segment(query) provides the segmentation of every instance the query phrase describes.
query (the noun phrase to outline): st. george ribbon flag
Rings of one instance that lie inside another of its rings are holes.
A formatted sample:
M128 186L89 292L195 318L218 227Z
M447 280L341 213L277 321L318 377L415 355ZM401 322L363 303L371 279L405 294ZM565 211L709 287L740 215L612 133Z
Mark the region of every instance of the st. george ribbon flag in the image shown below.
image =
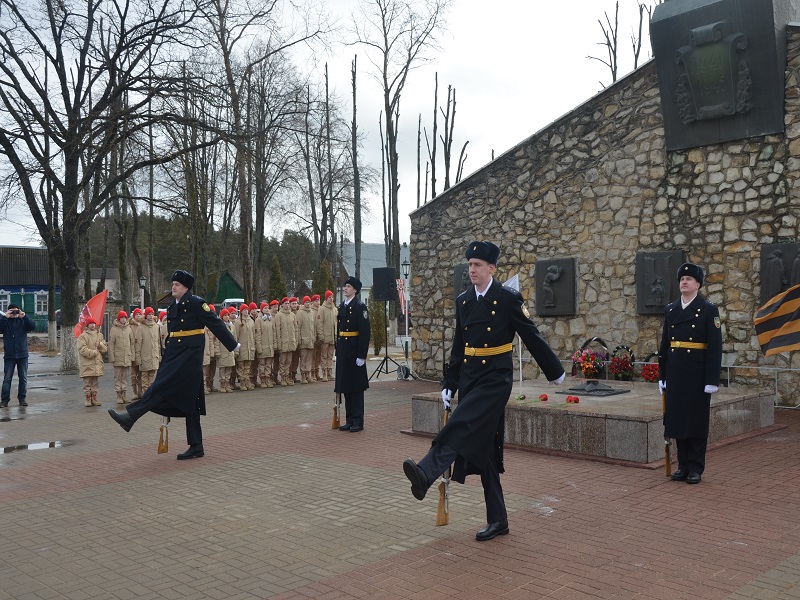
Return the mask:
M755 329L762 352L767 356L800 349L800 283L786 291L775 296L759 309L754 319Z

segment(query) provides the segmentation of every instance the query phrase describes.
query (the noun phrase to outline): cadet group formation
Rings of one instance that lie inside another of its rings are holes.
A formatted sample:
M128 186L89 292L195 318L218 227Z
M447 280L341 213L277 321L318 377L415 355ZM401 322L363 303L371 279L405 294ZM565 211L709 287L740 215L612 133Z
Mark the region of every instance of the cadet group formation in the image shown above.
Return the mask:
M208 328L204 326L203 377L205 393L217 392L226 393L299 384L334 381L333 362L337 329L337 313L332 291L326 291L324 303L317 294L299 299L294 297L257 304L252 302L219 310L218 315L241 348L230 352ZM134 309L130 316L124 311L119 311L111 327L107 343L92 318L86 321L84 330L78 339L80 375L84 383L85 407L101 405L97 397L98 378L103 375L104 354L113 368L116 403L122 405L139 399L154 381L168 334L165 310L158 317L152 307ZM214 305L208 303L209 312L218 313ZM129 382L133 395L128 397Z

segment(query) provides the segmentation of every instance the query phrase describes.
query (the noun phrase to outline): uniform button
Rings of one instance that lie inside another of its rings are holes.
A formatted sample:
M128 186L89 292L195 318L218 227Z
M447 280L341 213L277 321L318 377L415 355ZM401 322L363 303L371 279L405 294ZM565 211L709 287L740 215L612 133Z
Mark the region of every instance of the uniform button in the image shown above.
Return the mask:
M465 325L464 330L467 331L468 329L467 325L466 327Z
M484 348L487 348L488 346L488 344L484 344Z
M494 316L496 313L497 312L493 311L490 313Z
M693 324L690 326L693 328L697 327Z
M469 345L468 341L467 343L466 341L465 346L468 347Z
M491 327L487 327L487 332L491 332Z
M467 359L463 359L465 360L462 362L467 363Z
M687 349L687 353L690 353L692 351L689 349Z
M496 299L494 302L493 300L493 304L496 305L497 303Z
M484 360L486 359L482 360L482 364L486 365L484 364L486 364L486 360Z

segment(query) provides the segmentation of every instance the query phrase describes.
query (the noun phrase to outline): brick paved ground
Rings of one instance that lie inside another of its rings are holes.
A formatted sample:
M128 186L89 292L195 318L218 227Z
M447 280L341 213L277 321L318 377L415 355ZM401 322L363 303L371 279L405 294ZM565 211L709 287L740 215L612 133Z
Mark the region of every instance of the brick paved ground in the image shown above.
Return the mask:
M186 448L182 420L173 424L168 455L156 454L159 418L149 414L127 435L104 412L112 406L112 379L108 373L100 385L106 401L101 409L84 409L77 376L38 376L30 378L29 408L0 410L0 446L5 448L58 441L61 446L0 453L0 599L165 599L504 598L769 599L800 598L800 532L794 512L800 490L800 414L784 409L775 416L784 429L712 450L703 482L698 487L664 480L663 472L512 450L507 452L508 472L503 478L510 514L511 534L482 544L474 541L474 532L485 524L480 482L453 486L449 527L435 527L436 489L422 503L413 499L400 465L405 457L421 458L430 441L399 433L410 425L410 394L437 388L433 383L382 378L368 390L365 432L351 434L331 430L332 385L318 384L210 396L204 425L206 458L177 462L174 456Z

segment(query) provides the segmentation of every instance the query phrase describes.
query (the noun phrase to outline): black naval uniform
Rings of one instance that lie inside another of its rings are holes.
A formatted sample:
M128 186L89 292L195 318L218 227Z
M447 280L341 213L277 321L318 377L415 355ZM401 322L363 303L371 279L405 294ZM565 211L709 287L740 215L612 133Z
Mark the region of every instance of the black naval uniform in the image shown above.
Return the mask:
M338 310L337 318L336 367L335 392L344 394L345 400L346 422L342 427L343 430L360 430L364 424L364 391L369 387L366 363L360 367L355 364L358 357L366 360L370 341L370 324L367 306L355 295L348 303L342 302Z
M702 474L704 469L709 425L711 394L704 392L705 385L719 387L721 369L722 343L719 312L717 307L698 294L684 310L680 299L666 306L664 327L659 353L659 379L666 382L666 411L664 417L665 437L676 439L679 466L684 472Z
M480 474L485 496L488 524L496 523L508 519L499 476L503 472L504 412L513 386L513 339L517 333L550 382L565 374L561 362L539 333L528 312L521 293L493 279L484 297L478 299L474 285L456 299L456 328L445 388L460 393L457 408L433 441L431 450L418 464L426 474L428 486L455 460L453 480L463 484L467 475Z
M151 411L162 416L186 418L186 433L189 446L202 447L202 433L199 416L206 414L203 368L203 355L205 343L204 326L208 328L228 350L233 351L238 344L223 322L201 297L194 295L189 291L179 300L173 300L167 311L168 334L165 340L165 349L154 382L140 400L127 406L127 411L134 422L146 413Z

